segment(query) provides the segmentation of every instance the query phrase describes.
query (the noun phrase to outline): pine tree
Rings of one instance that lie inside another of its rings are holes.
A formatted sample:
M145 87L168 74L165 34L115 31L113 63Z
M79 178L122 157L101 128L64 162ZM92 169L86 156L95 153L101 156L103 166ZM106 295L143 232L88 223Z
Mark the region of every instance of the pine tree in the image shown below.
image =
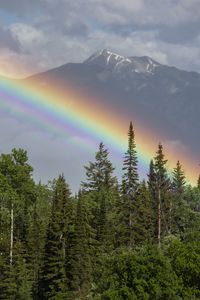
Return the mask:
M39 274L42 264L43 258L43 254L45 242L46 231L49 223L50 207L49 203L51 192L48 187L41 185L40 182L37 186L37 198L35 202L29 210L29 215L28 238L27 250L28 254L28 260L30 265L32 281L32 288L33 300L37 300L39 295Z
M150 162L149 169L149 173L147 174L148 178L148 183L147 181L148 187L148 191L149 189L150 196L152 200L152 204L153 212L154 212L152 216L152 223L154 227L154 240L155 238L155 237L157 229L158 209L158 205L157 201L158 193L157 179L155 165L153 159Z
M170 198L171 200L171 208L170 206L171 212L171 233L174 234L180 233L181 229L183 227L182 225L184 222L185 217L187 209L187 207L184 199L185 187L186 183L186 179L183 169L182 171L182 166L179 161L178 161L173 171L172 186L172 194Z
M137 156L135 140L134 132L132 122L130 122L128 133L128 148L124 158L123 165L123 169L124 173L122 179L122 184L121 188L122 194L118 202L117 209L117 218L119 223L117 227L116 234L116 245L119 246L125 245L132 249L134 242L134 232L133 228L134 210L134 204L137 194L139 183L139 178L137 168L138 161L137 160Z
M123 194L128 195L132 197L136 191L138 186L138 182L139 178L138 173L138 164L136 148L135 140L135 136L132 122L130 122L130 124L128 134L128 148L124 158L123 165L123 169L122 169L124 172L122 182L122 190Z
M162 236L169 233L170 227L170 220L169 222L170 216L170 202L167 193L169 192L171 185L170 181L168 177L166 165L167 161L164 156L163 152L163 148L162 144L159 143L157 152L156 153L155 161L156 183L157 195L156 199L157 207L157 231L156 229L157 234L157 238L159 247L160 247L161 240L161 236Z
M90 162L88 166L85 166L86 174L86 182L81 182L82 188L86 191L98 191L103 188L109 188L116 184L116 179L113 175L114 168L113 167L111 162L109 161L108 156L109 154L103 143L101 142L99 146L98 152L96 153L95 158L95 162Z
M99 255L107 253L112 249L114 248L114 244L115 226L115 219L114 221L115 216L114 211L115 211L116 203L117 202L119 198L119 194L117 190L105 190L105 189L98 192L97 198L96 198L99 204L98 209L97 209L95 214L95 218L93 222L95 231L96 233L96 237Z
M153 159L150 162L149 168L148 179L148 185L149 191L153 199L155 199L157 194L157 190L156 185L157 187L156 180L156 174L155 167Z
M17 299L24 299L31 300L32 298L31 289L32 285L30 273L30 267L27 261L27 257L26 252L24 248L24 245L19 241L15 241L13 249L13 260L11 265L9 261L5 262L4 269L2 270L3 283L2 281L3 290L0 296L0 299L4 300Z
M108 223L107 218L109 212L113 207L116 199L114 198L118 196L118 189L116 177L113 174L114 169L108 157L109 154L103 143L100 143L99 147L99 151L95 154L95 162L90 162L88 166L85 167L86 171L86 182L82 182L83 189L82 193L87 195L87 204L89 208L90 217L89 222L90 226L93 228L96 235L96 240L99 245L99 250L105 249L103 241L105 238Z
M67 185L63 176L60 176L56 182L55 187L53 198L52 209L51 216L48 228L44 253L44 263L42 269L41 275L41 279L39 283L40 294L40 298L45 299L66 299L67 287L67 283L65 271L65 237L67 229L68 219L67 221L66 214L67 210L70 199L70 193L68 185Z
M72 243L71 253L69 266L71 275L70 289L73 293L74 299L85 299L88 292L91 284L92 266L92 262L91 258L92 252L94 232L93 231L89 224L88 215L86 206L85 201L85 196L81 195L78 199L76 217L75 222L74 233Z
M174 193L178 196L183 194L186 182L186 180L184 172L182 169L182 166L178 160L176 167L173 171L173 176L172 185Z
M153 240L154 236L155 217L153 207L153 203L151 195L146 185L145 181L144 181L139 185L138 190L138 192L135 199L133 207L133 219L132 223L133 235L133 244L136 245L144 244L145 243L150 242Z

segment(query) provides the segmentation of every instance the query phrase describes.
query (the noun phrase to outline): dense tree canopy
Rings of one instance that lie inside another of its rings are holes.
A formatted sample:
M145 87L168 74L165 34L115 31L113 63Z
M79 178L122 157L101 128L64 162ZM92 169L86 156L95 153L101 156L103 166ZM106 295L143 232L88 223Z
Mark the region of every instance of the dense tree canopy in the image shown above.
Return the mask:
M11 154L0 154L0 300L41 300L50 299L59 300L63 299L70 300L88 299L93 300L121 300L148 299L157 300L200 299L200 179L196 187L188 185L181 163L178 161L170 177L168 173L167 162L162 145L158 144L158 149L151 161L147 180L139 181L138 165L135 136L132 121L128 131L128 148L123 159L123 173L120 185L113 173L114 167L109 158L109 153L104 144L100 143L96 153L94 161L85 166L86 176L77 195L72 195L63 175L55 179L47 185L34 183L33 175L33 168L29 165L27 153L24 149L13 149Z

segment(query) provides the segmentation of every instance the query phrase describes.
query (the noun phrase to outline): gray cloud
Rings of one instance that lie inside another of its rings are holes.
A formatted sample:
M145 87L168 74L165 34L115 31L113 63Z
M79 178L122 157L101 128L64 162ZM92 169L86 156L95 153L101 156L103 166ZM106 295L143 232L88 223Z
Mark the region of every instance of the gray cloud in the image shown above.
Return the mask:
M19 0L13 1L1 0L0 8L10 14L12 19L12 15L18 16L17 22L14 18L5 32L0 29L1 44L0 49L1 57L0 61L6 70L12 72L12 67L5 67L5 62L19 65L18 71L21 76L41 71L69 62L80 62L100 48L108 48L125 55L149 55L163 63L174 64L179 67L200 70L200 42L198 38L200 31L200 0L171 0L167 1L153 0L90 0L86 2L81 0L74 1L70 0ZM6 54L1 51L3 47L7 47L11 51ZM177 47L179 50L177 56Z
M40 0L34 0L36 1L28 0L14 0L16 1L10 0L1 0L0 5L0 9L19 17L30 15L41 12L44 7L45 9L45 6L44 5L46 1Z
M6 48L15 52L20 52L20 46L18 41L15 36L13 36L11 31L10 29L3 26L0 26L0 36L1 48Z
M83 165L93 158L94 152L97 150L93 148L88 149L86 144L79 136L63 138L52 136L52 134L38 130L27 122L22 122L16 118L13 118L3 115L0 120L0 136L1 138L0 153L10 153L13 148L22 148L27 150L30 163L34 168L34 178L37 182L41 179L44 183L58 176L59 174L64 173L73 191L78 191L80 181L84 179L85 175ZM80 156L80 146L82 154Z

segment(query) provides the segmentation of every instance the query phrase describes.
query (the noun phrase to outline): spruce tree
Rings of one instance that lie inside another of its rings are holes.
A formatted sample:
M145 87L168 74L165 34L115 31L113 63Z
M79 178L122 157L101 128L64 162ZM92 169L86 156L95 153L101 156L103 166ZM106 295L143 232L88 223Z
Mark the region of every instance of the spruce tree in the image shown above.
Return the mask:
M67 210L69 205L70 197L70 191L68 185L67 185L63 176L59 176L58 180L56 181L53 198L51 215L49 225L47 230L47 234L44 252L44 261L41 274L41 279L39 283L40 295L40 299L66 299L67 287L67 283L65 271L65 239L67 228L68 221L66 217Z
M126 153L125 153L122 170L124 171L122 182L122 190L123 194L128 195L132 197L136 191L137 190L139 178L138 173L138 164L136 147L135 140L135 136L132 122L130 122L128 134L128 148Z
M152 216L152 223L154 227L154 239L157 238L156 235L157 228L158 210L158 202L157 204L158 190L157 181L155 165L153 159L150 162L149 169L149 173L147 174L148 178L147 185L148 183L148 189L150 196L152 200L153 215Z
M157 211L157 223L156 234L158 242L159 248L160 246L161 240L161 236L168 234L170 230L170 204L169 195L168 193L170 189L171 185L167 172L167 168L166 167L167 161L163 153L163 147L161 143L159 143L157 153L156 151L155 163L156 183L157 195L156 199Z
M70 260L69 264L71 281L70 282L70 289L72 293L74 299L85 299L86 296L89 290L91 285L92 267L92 261L91 257L92 255L93 241L94 233L90 225L89 226L88 214L85 202L86 196L82 195L78 199L76 217L75 222L74 233L72 241Z
M85 167L86 171L86 182L82 182L83 189L82 193L87 195L87 205L89 209L90 214L89 223L94 230L96 234L96 240L99 245L99 250L104 248L103 241L105 238L108 223L107 219L109 212L113 209L114 203L117 200L115 199L118 195L118 189L116 177L113 174L114 169L109 159L109 154L103 143L100 143L98 151L95 156L95 161L89 163L89 165Z
M133 244L138 246L139 245L152 241L154 237L155 219L153 207L153 203L151 195L149 191L145 182L144 180L139 186L138 188L138 192L135 199L133 207L134 208L133 213L132 230L133 228Z
M178 196L183 194L186 182L186 180L184 172L182 169L182 166L179 161L178 161L176 166L173 171L173 174L172 185L174 193Z
M101 142L99 145L99 149L96 153L94 162L89 162L89 166L85 166L86 174L86 182L82 182L81 185L84 191L98 191L103 188L109 188L116 184L116 179L113 175L114 168L113 168L112 164L109 160L108 156L109 154L107 149L105 149L105 145Z
M154 163L153 158L150 162L149 168L148 179L148 185L149 191L153 199L155 199L157 194L156 181L156 172Z
M188 210L186 203L184 199L185 187L186 183L186 179L183 169L182 171L182 166L179 161L178 161L173 171L172 184L172 197L169 199L172 199L171 204L171 233L176 234L180 234L184 226L182 225L186 222L184 220L187 214L187 210Z
M32 292L31 294L32 284L31 277L30 266L27 261L27 257L25 249L23 244L19 241L15 241L13 248L13 257L12 264L7 261L2 270L3 280L2 284L3 290L0 295L0 299L4 300L8 300L23 299L32 300ZM1 288L1 283L0 286Z
M46 231L48 226L50 213L50 207L49 203L52 191L46 186L42 186L40 182L37 186L37 198L35 202L29 210L29 215L28 238L27 250L28 254L28 260L30 265L32 281L32 288L33 300L37 300L39 296L39 273L42 265L45 242Z
M130 122L128 133L128 148L125 154L123 164L123 169L124 173L122 179L122 184L121 188L122 194L120 199L118 203L118 209L117 207L118 215L118 219L119 223L117 227L116 241L116 245L125 245L132 249L134 242L133 220L134 218L134 209L135 201L139 184L138 167L137 155L136 148L134 132L132 122Z

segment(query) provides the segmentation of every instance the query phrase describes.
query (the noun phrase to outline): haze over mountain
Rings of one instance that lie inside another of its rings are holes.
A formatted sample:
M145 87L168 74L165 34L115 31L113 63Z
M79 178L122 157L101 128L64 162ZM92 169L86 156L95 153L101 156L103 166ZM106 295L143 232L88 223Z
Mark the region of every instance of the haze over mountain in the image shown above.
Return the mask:
M143 123L144 129L146 125L161 133L160 138L168 141L172 143L174 147L179 147L187 148L190 153L197 157L200 149L200 139L198 139L200 124L199 116L200 108L200 103L199 99L200 91L200 74L177 69L177 68L160 64L151 58L146 56L140 57L125 57L105 49L95 53L82 63L69 63L59 67L37 75L33 76L39 83L48 85L54 79L62 86L68 84L93 96L94 101L101 99L102 103L119 111L126 115L128 120L135 118Z

